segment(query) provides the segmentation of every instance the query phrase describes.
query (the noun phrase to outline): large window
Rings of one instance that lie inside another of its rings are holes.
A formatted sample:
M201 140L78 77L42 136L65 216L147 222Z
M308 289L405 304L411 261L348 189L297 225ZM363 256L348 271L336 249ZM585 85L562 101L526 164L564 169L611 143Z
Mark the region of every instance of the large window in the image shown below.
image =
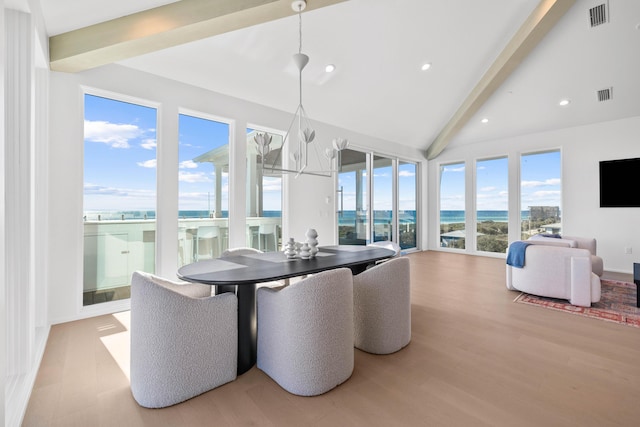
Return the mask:
M402 249L417 248L417 193L416 189L417 175L417 167L415 163L400 161L398 168L398 218L399 228L398 232L399 240L399 244Z
M228 248L228 179L229 157L229 124L192 114L179 114L179 187L178 262L179 266L200 260L219 257L222 251Z
M561 229L561 165L560 150L521 155L521 238L526 239L535 234L542 233L559 233Z
M246 245L266 252L271 251L278 251L282 246L282 173L269 171L263 167L263 161L268 165L272 165L282 148L283 142L283 136L279 134L255 129L247 129L247 144L246 205ZM270 137L269 150L264 159L257 149L255 138L262 136Z
M476 161L476 215L477 233L476 250L481 251L499 253L505 253L508 245L508 157L495 158L497 159L480 160Z
M133 270L155 272L156 156L156 132L157 112L154 108L88 94L84 95L84 180L83 203L84 237L83 306L130 298L130 280Z
M440 165L440 246L448 248L461 249L465 249L466 232L465 227L465 164L463 163Z

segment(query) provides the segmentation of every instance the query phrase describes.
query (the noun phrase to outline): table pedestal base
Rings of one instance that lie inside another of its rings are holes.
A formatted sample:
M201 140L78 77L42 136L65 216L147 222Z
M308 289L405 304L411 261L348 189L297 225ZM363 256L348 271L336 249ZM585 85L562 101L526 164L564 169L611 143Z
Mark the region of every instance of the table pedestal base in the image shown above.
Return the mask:
M237 375L241 375L250 369L255 365L257 357L257 326L256 303L256 284L243 284L242 286L230 285L216 285L216 295L226 292L231 292L235 293L238 299L238 358Z

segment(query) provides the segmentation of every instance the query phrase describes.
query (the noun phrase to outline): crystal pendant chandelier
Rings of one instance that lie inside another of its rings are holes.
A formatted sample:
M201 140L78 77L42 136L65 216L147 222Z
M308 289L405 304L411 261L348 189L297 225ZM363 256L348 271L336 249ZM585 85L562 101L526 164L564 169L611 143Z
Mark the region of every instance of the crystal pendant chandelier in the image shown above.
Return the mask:
M332 143L332 147L326 148L322 156L316 142L316 134L310 122L302 102L302 72L309 61L309 56L302 52L302 12L306 7L306 1L302 0L292 1L292 9L298 13L299 23L299 51L293 55L293 61L298 71L298 105L284 138L282 147L274 150L270 146L273 137L267 133L259 133L253 138L256 145L257 152L260 156L264 175L269 175L285 173L292 173L296 175L304 174L331 177L336 170L332 169L334 159L337 159L337 170L339 170L341 158L340 152L348 146L348 140L341 138L335 138ZM308 170L310 150L314 155L320 170ZM286 147L290 158L283 161L282 154Z

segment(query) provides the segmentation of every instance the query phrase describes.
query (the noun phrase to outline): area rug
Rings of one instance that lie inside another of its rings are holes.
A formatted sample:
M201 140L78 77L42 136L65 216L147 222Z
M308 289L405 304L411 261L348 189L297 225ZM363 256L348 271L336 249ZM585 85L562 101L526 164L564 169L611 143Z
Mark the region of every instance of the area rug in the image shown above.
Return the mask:
M636 284L611 280L601 280L601 300L590 307L581 307L572 305L566 300L543 297L522 293L513 302L540 306L551 309L584 316L627 325L640 328L640 308L636 307Z

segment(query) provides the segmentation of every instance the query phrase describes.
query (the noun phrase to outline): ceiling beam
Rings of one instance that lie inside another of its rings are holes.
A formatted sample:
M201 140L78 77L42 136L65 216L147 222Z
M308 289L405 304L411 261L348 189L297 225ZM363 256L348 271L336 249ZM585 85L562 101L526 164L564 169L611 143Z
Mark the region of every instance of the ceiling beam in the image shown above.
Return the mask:
M291 0L182 0L179 1L50 37L49 41L51 69L55 71L78 72L148 53L285 17L295 13L291 7ZM338 3L347 0L309 0L305 12Z
M449 121L430 145L426 151L426 156L428 160L434 159L444 150L451 140L466 124L480 108L501 85L570 8L577 0L541 0L537 6L467 97Z

